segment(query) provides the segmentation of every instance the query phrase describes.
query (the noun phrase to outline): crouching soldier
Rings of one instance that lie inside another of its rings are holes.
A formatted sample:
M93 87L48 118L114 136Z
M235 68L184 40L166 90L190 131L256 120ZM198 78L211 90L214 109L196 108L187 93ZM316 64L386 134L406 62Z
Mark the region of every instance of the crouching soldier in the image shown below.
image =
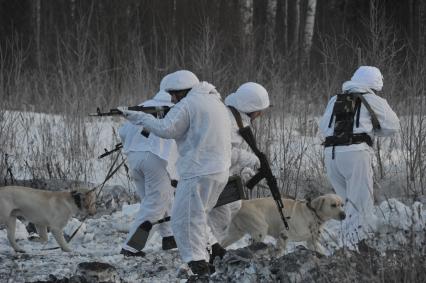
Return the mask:
M367 236L367 232L374 228L374 207L373 188L372 149L374 136L390 136L399 130L399 119L385 99L375 94L383 89L383 78L379 69L371 66L360 66L349 81L343 83L342 93L332 97L329 102L319 124L320 133L325 139L324 143L325 149L325 164L328 178L337 194L345 200L346 218L343 225L344 241L351 246Z

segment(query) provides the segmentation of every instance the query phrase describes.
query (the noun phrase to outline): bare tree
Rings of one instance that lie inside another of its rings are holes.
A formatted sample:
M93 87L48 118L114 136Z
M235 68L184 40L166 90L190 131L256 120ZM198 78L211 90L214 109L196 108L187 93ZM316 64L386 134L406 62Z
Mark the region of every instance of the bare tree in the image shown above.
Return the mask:
M309 58L312 45L312 39L314 34L315 20L315 19L317 0L308 0L307 3L306 15L304 32L303 45L303 53L302 57L304 62L309 61Z
M36 45L36 62L38 67L40 67L41 61L40 37L41 27L41 0L37 0L32 2L32 11L33 21L34 37Z
M288 0L277 0L276 12L275 17L275 31L276 43L279 49L285 54L288 47Z
M419 19L418 29L419 55L424 56L426 52L426 46L425 48L426 42L426 34L425 36L426 30L426 18L425 20L426 14L426 5L425 1L419 1L418 6L419 15L418 19Z
M289 14L288 12L289 18L289 22L288 20L289 26L289 37L288 35L289 41L289 45L294 47L295 48L299 48L299 40L300 18L300 0L290 0L289 5Z
M266 37L267 15L268 4L267 1L261 0L253 0L253 33L255 41L255 49L258 55L259 54L260 54L262 50Z

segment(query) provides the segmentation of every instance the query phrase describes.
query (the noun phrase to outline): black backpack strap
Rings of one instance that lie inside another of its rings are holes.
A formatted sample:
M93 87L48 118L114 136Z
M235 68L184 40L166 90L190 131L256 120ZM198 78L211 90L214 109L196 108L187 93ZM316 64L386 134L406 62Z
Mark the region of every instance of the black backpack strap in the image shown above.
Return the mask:
M361 101L358 97L358 99L356 99L355 110L356 108L356 121L355 119L356 128L359 128L359 124L361 105Z
M231 111L236 121L239 128L240 129L244 128L241 116L238 110L232 106L228 106L228 107Z
M360 99L369 112L371 116L372 126L373 124L373 129L377 130L381 129L380 123L375 113L363 95L367 93L354 93L354 95Z
M329 121L328 128L331 128L334 116L334 114L332 113Z
M332 113L329 121L328 128L331 128L334 116L335 116L334 113L334 106L332 112ZM339 95L338 93L336 96Z

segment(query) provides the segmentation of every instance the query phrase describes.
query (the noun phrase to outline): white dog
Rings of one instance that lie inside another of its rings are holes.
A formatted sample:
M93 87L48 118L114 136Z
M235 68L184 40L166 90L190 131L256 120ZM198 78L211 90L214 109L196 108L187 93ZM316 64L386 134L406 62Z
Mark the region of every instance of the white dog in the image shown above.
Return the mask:
M11 245L16 252L25 252L16 243L15 239L16 217L21 216L34 224L40 237L38 241L43 242L48 241L47 228L49 228L62 250L67 252L71 251L66 242L63 235L63 230L71 216L79 212L86 213L93 215L96 211L96 193L87 189L81 189L69 192L54 192L17 186L7 186L0 189L0 224L6 224L7 230L7 236Z
M241 208L232 221L225 237L220 243L225 247L238 240L248 233L254 241L263 241L266 235L274 237L277 241L277 247L284 253L288 241L306 241L309 249L324 254L323 248L318 242L323 225L326 221L331 219L342 220L346 217L343 207L343 201L338 195L332 194L327 194L314 199L310 202L290 199L282 199L284 206L284 213L290 229L286 230L277 208L275 201L271 198L262 198L243 201Z

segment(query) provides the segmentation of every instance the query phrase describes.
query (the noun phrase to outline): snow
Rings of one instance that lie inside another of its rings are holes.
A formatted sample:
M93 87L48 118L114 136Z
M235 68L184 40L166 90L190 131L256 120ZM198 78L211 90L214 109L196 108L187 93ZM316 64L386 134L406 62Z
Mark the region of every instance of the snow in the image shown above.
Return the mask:
M0 269L0 276L13 270L13 276L10 282L31 282L39 280L47 280L50 273L58 278L71 277L75 272L76 266L82 262L96 261L108 263L116 267L122 279L126 282L171 282L185 279L175 279L183 263L180 259L177 250L165 251L161 250L161 238L155 230L144 251L148 254L143 258L127 258L119 254L121 246L125 239L128 227L138 209L138 204L124 205L121 211L108 215L87 219L70 243L73 252L65 253L58 249L54 250L46 250L58 246L50 234L48 244L33 243L26 239L28 235L23 224L18 221L18 244L26 250L27 254L15 254L8 243L5 230L0 230L0 261L3 265ZM389 199L375 208L382 214L378 218L380 222L376 237L378 239L383 239L376 247L380 249L388 248L407 241L405 230L410 229L422 231L425 227L426 212L421 203L416 202L411 207L407 206L395 199ZM74 217L68 224L65 230L68 235L72 234L81 223ZM248 235L228 248L235 249L245 246L249 243ZM291 252L299 243L292 243L289 247L287 252ZM265 242L270 243L275 243L274 238L268 237ZM393 231L393 240L389 242L389 231ZM249 273L254 270L244 270Z
M104 215L97 218L87 219L70 243L73 252L65 253L58 249L48 250L57 246L56 242L50 234L48 243L42 244L26 240L28 233L24 236L25 226L19 222L19 239L18 244L25 250L27 254L15 254L7 241L5 229L0 230L0 250L2 266L0 273L8 272L7 267L12 268L14 275L11 282L30 282L40 280L47 280L49 273L58 278L73 276L77 263L93 261L106 262L118 268L121 277L127 282L139 282L147 280L146 282L170 282L175 278L177 270L181 265L177 250L167 251L161 251L161 238L155 231L145 249L148 255L144 258L126 258L119 254L121 246L125 239L128 227L139 205L125 206L122 211L109 215ZM68 224L65 229L67 235L71 234L81 225L77 219L73 218ZM116 229L117 223L127 227L126 231L120 231ZM157 272L161 265L165 269Z
M128 258L120 255L121 246L126 238L129 226L139 208L139 204L123 204L121 210L105 215L98 214L91 218L86 219L70 243L72 253L66 253L58 249L50 249L58 246L50 233L48 242L43 244L26 240L29 236L24 224L18 221L16 236L18 243L26 252L25 254L16 254L9 245L5 229L0 229L0 282L33 282L39 280L48 280L50 274L58 278L73 276L79 263L96 261L108 263L116 267L121 278L126 282L182 282L186 280L177 278L178 274L185 274L185 266L181 261L177 250L165 251L161 250L161 238L154 227L152 235L144 250L147 255L143 258ZM35 151L41 152L44 156L49 154L55 155L54 160L66 165L66 150L53 151L55 147L64 148L59 145L67 139L62 137L67 124L66 117L32 113L23 113L10 112L15 117L19 117L15 139L21 142L6 145L2 152L9 152L15 164L19 164ZM426 213L424 205L419 202L407 205L396 199L391 198L380 203L376 208L377 224L372 243L380 251L400 246L408 243L413 232L423 236L416 237L415 242L420 245L424 241ZM97 170L87 176L87 181L93 184L98 184L102 182L110 165L110 159L98 160L97 156L103 152L103 148L112 149L117 141L114 130L121 121L113 118L95 119L84 121L84 129L88 135L88 146L91 151L84 161ZM117 185L133 189L123 171L122 170L108 182L106 189L112 190ZM327 231L323 239L330 242L338 237L340 226L339 222L331 222L327 224ZM24 179L32 177L24 166L14 166L13 171L16 179ZM54 144L49 147L43 146L46 132L42 131L42 127L50 127L48 133L55 133ZM65 228L65 233L70 236L82 223L74 217ZM309 156L315 156L320 149L314 145L316 141L315 137L312 144L306 144ZM248 235L228 248L235 249L248 245L249 239ZM338 241L329 245L329 255L343 245ZM400 152L391 151L392 161L402 157ZM287 252L291 252L300 243L290 243ZM299 145L296 139L292 145L296 151L300 151ZM268 236L264 242L275 244L275 240ZM243 271L248 274L256 271L250 268ZM40 162L41 158L30 160L33 164ZM384 164L389 168L393 164Z

